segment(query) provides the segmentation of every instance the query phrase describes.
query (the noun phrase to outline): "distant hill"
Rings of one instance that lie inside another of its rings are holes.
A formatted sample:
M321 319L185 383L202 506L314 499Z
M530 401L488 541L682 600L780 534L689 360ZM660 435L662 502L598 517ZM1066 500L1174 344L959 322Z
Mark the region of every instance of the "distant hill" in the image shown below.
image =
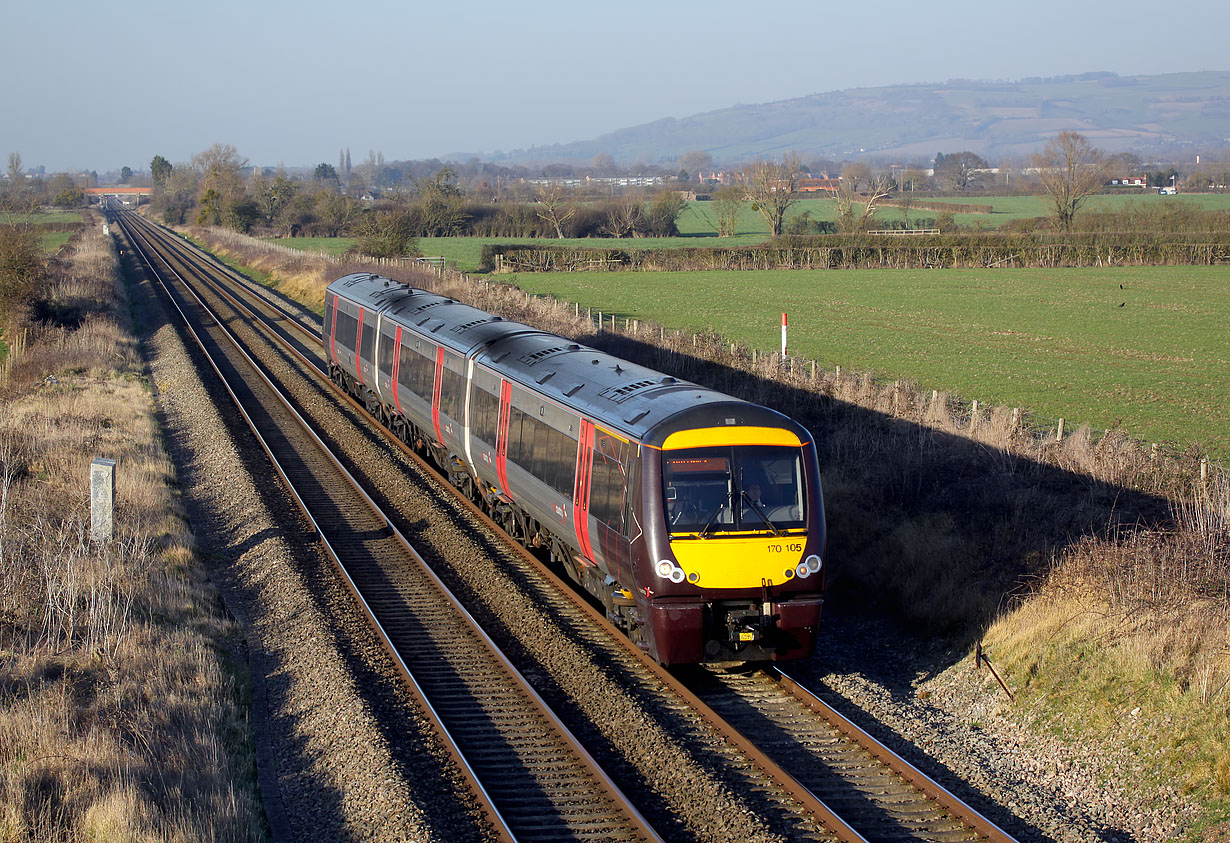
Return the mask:
M1223 146L1230 142L1230 72L1214 71L1126 77L1104 72L1049 78L1030 78L1012 82L953 80L943 83L852 89L757 105L742 105L678 119L669 118L617 131L589 140L516 151L499 157L508 162L587 160L603 152L624 163L670 161L689 150L708 150L718 162L776 155L793 149L805 157L843 158L864 155L907 157L962 150L976 151L991 160L1031 154L1062 129L1078 130L1099 147L1112 151L1148 151L1191 146Z

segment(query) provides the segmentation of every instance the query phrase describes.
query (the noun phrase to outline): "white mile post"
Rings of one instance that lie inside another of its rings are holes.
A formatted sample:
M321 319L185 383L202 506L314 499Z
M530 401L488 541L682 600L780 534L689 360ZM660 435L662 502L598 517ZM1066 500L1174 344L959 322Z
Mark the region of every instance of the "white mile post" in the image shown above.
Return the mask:
M91 537L94 543L104 543L112 540L114 528L115 473L116 461L111 459L97 458L91 463L90 478L91 518Z
M781 352L783 360L787 357L787 315L784 311L782 314L781 327Z

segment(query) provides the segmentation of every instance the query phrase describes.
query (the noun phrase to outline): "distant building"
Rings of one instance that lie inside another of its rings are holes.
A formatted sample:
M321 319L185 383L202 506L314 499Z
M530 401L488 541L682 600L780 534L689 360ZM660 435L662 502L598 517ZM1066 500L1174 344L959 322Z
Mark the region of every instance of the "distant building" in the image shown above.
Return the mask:
M1147 181L1147 176L1132 176L1128 177L1119 177L1110 179L1107 183L1108 186L1115 187L1145 188L1148 186Z
M838 193L840 186L840 179L835 179L834 178L801 178L797 180L795 190L799 193L810 193L821 192Z

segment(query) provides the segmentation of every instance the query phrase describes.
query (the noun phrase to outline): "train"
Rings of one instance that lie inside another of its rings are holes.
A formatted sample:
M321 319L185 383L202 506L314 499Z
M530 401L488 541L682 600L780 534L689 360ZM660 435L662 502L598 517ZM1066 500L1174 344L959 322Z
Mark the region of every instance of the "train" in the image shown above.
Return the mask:
M825 591L826 527L816 443L806 428L774 410L636 364L580 343L377 274L355 273L336 279L326 291L322 339L330 377L400 439L421 451L515 540L536 549L604 607L608 618L641 648L663 665L796 660L814 651Z

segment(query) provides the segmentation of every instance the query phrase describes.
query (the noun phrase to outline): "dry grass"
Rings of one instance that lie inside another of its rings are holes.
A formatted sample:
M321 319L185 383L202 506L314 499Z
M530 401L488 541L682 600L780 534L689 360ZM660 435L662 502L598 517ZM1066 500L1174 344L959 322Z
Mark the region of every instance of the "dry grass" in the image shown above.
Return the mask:
M141 840L174 841L263 839L263 829L238 681L221 659L237 631L221 610L216 596L192 566L191 536L173 495L174 469L161 447L149 393L142 383L136 344L122 323L126 305L109 239L87 232L69 251L34 309L45 321L30 328L28 345L16 358L4 388L0 426L0 703L0 840ZM103 546L89 540L88 465L95 456L117 459L116 540Z

